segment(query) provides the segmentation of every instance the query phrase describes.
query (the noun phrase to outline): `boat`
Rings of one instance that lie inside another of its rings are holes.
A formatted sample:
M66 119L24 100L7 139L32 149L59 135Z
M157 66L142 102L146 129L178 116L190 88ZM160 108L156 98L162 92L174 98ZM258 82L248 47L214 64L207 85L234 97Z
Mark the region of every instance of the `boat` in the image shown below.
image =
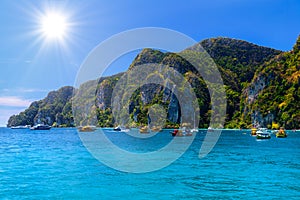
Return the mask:
M118 127L113 128L113 131L121 131L121 127L120 126L116 126Z
M196 132L198 132L198 128L196 128L196 123L195 125L196 121L195 112L194 113L194 121L193 119L194 123L194 127L195 128L191 129L191 133Z
M130 128L122 126L118 126L114 128L113 127L113 131L120 132L126 132L130 131Z
M149 125L146 125L140 128L139 130L141 134L147 134L152 130L149 129L150 125L150 124L149 120L147 124Z
M50 130L52 127L48 125L40 124L38 124L30 128L32 130Z
M191 130L190 129L186 127L182 127L182 132L183 136L192 136Z
M276 133L276 137L279 138L286 138L287 136L287 135L283 127L280 127L280 130Z
M194 133L192 132L198 132L198 129L194 128L190 130L192 131L190 132Z
M257 128L252 128L251 130L251 134L252 136L256 136L257 130Z
M149 133L149 129L148 126L143 126L145 127L141 127L139 130L141 134L145 134Z
M266 128L261 128L257 130L256 134L256 138L259 139L270 139L271 137L269 133Z
M191 133L197 132L200 131L196 128L192 128L194 129L191 129Z
M176 129L172 132L170 132L174 138L175 136L177 137L192 136L192 132L188 129L185 127L181 128L183 129Z
M93 126L85 125L87 126L82 126L78 127L78 130L81 132L92 132L96 130L96 128L97 127Z
M213 132L215 130L211 127L208 127L207 131L209 132Z
M194 132L190 131L186 131L184 134L184 136L192 136L192 133ZM198 130L197 131L198 133Z
M175 130L170 132L171 133L173 137L178 136L180 137L183 136L182 131L177 129L173 129Z
M151 129L151 131L156 132L162 131L162 128L159 126L153 126Z
M12 126L11 129L28 129L32 127L29 125L24 125L26 126L21 125L19 126Z

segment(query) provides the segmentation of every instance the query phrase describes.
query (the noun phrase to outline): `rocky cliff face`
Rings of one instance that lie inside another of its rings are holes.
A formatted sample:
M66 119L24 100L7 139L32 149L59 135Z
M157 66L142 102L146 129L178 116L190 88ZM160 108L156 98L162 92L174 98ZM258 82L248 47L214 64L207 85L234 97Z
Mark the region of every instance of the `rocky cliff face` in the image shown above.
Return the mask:
M116 84L119 79L123 74L124 73L120 73L118 74L110 77L106 77L100 80L99 81L96 93L96 105L99 109L104 110L111 108L111 101L113 90Z
M169 81L174 74L169 72L165 74L164 71L165 70L163 66L168 66L188 79L189 73L196 72L192 65L182 58L176 54L170 53L164 53L157 50L145 49L137 56L133 62L129 70L131 70L135 67L139 67L150 63L158 66L162 66L159 70L159 74L163 73L164 85L148 84L141 87L136 95L134 102L131 106L136 108L134 114L136 121L143 121L143 123L146 123L148 108L155 104L161 104L164 108L167 115L167 121L172 124L180 123L181 117L181 108L183 108L174 94L172 90L174 89L171 82ZM195 89L199 95L205 96L207 95L202 93L206 92L206 84L199 84ZM195 86L194 82L201 77L195 77L192 79L190 79L191 84ZM151 72L150 70L148 77L155 76L157 72ZM140 101L136 100L140 98ZM146 107L146 110L142 109Z
M224 82L227 96L227 110L226 127L232 128L243 127L249 127L253 124L258 124L262 126L271 126L276 123L290 128L299 126L300 122L299 104L300 88L300 74L299 37L292 51L284 53L280 51L252 44L244 41L226 38L214 38L205 40L200 43L211 56L217 65ZM82 111L78 120L74 124L72 112L72 87L64 87L57 91L50 92L46 98L40 101L33 102L29 108L17 115L12 116L8 122L8 126L42 123L60 126L67 126L80 125L84 123L89 123L85 110L89 110L91 106L96 113L99 126L105 127L114 125L115 120L112 116L112 96L116 85L123 74L119 74L109 77L104 77L97 81L90 81L82 85L80 90L76 90L76 95L88 96L74 103ZM160 104L167 114L167 123L174 124L179 123L181 119L181 109L187 110L184 104L180 104L172 88L172 83L167 81L168 78L172 80L171 73L170 77L163 77L165 81L163 85L149 84L139 88L131 95L128 103L130 115L126 122L135 125L146 124L149 118L148 111L155 104ZM205 82L189 62L173 53L164 53L160 51L151 49L143 49L129 67L129 71L144 64L154 63L160 66L167 65L183 76L188 81L196 95L200 109L200 127L207 127L210 120L211 111L210 102L210 96ZM97 85L96 95L90 92L90 85ZM158 76L163 72L150 72L147 77ZM120 93L128 95L126 89ZM120 108L121 103L113 105ZM190 48L197 48L196 46Z
M275 56L281 53L281 51L266 47L256 45L245 41L228 38L213 38L204 40L200 43L203 47L210 55L218 65L225 69L230 71L238 75L236 79L239 83L246 82L250 82L259 66L268 61ZM241 85L239 88L242 89Z
M64 126L72 126L74 125L73 121L72 112L70 101L72 97L74 88L69 86L61 87L58 91L53 91L49 93L45 99L38 101L32 103L29 108L22 112L18 115L14 115L9 118L7 126L9 127L11 126L26 125L34 125L40 123L57 126L63 125Z
M234 115L239 109L240 98L242 90L242 82L250 82L253 77L255 70L266 61L282 52L277 50L256 45L243 41L226 38L215 38L211 39L205 40L200 43L203 47L212 57L217 64L222 77L226 86L226 91L228 95L227 121L230 121ZM135 59L128 70L147 64L152 63L159 65L169 66L178 72L187 79L188 79L194 90L199 101L200 111L200 126L203 127L208 126L210 113L210 99L206 84L198 73L190 63L176 54L170 53L164 53L157 50L149 49L144 49ZM180 107L178 100L174 95L170 89L164 89L164 87L152 85L148 85L142 87L135 95L133 102L130 105L130 110L133 114L134 121L145 121L146 115L147 111L143 111L142 107L148 107L154 104L162 103L166 109L168 121L172 123L179 123L181 118ZM169 85L166 81L166 87Z
M260 67L257 71L250 85L244 89L242 101L243 101L242 112L242 121L245 121L254 125L272 128L276 123L280 126L284 126L287 128L298 128L300 121L299 103L300 97L300 60L299 45L300 37L299 37L292 51L288 52L282 53Z

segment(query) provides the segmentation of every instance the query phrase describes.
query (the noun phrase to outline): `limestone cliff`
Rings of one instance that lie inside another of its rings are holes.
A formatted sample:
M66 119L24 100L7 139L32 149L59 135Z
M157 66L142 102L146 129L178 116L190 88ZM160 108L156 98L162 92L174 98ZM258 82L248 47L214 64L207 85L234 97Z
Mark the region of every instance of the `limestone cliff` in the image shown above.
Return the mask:
M283 126L287 128L299 128L300 120L300 114L299 110L300 106L299 102L300 98L300 55L299 51L300 37L299 37L292 51L282 53L260 67L256 72L254 77L249 86L244 89L243 96L243 103L241 108L242 112L242 116L241 120L249 124L272 128L272 126Z
M216 64L224 82L227 98L227 113L225 126L229 128L249 127L253 124L258 124L262 126L270 126L277 124L291 128L300 127L299 98L300 94L299 83L300 72L299 55L299 37L292 51L288 52L283 52L270 48L259 46L245 41L227 38L213 38L205 40L191 48L197 48L201 45L210 55ZM114 126L115 120L112 116L112 102L113 92L119 79L125 74L121 73L108 77L103 77L98 80L89 81L83 84L76 90L74 95L86 97L72 103L73 87L64 87L56 91L50 92L46 98L32 103L29 108L17 115L11 116L8 122L8 126L42 123L58 126L71 126L89 123L89 117L86 113L91 107L97 116L97 124L102 127ZM128 104L129 116L124 123L135 126L146 124L149 119L149 109L158 103L166 111L166 125L174 126L181 121L181 108L185 109L184 104L180 104L171 86L171 82L165 81L163 85L151 84L144 85L136 89L133 94L128 94L128 91L120 89L122 94L130 96ZM201 76L191 64L177 54L150 49L144 49L137 56L129 67L128 71L145 64L168 65L187 80L196 95L200 111L199 127L207 127L209 123L211 114L210 99L206 83ZM72 110L72 106L80 109L79 116L74 123ZM148 77L160 75L156 72L149 72ZM96 92L89 90L93 84L97 86ZM115 106L120 110L121 102L116 101Z

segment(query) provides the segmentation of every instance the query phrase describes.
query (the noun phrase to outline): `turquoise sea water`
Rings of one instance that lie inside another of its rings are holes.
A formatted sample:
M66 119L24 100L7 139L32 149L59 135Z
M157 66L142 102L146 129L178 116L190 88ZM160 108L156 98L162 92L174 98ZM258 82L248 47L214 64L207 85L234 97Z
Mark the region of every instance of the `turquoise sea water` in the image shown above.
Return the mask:
M250 136L250 132L246 130L238 131L224 131L215 147L209 155L202 159L198 158L199 149L206 131L199 132L193 143L183 156L167 167L155 172L136 174L126 173L114 170L97 161L84 147L75 129L53 129L46 131L15 130L0 127L0 199L7 199L300 199L300 132L288 132L288 138L279 139L273 136L270 140L260 141ZM163 146L172 139L168 131L160 132L152 140L128 138L124 133L115 133L110 130L104 130L109 138L121 147L133 151L152 151Z

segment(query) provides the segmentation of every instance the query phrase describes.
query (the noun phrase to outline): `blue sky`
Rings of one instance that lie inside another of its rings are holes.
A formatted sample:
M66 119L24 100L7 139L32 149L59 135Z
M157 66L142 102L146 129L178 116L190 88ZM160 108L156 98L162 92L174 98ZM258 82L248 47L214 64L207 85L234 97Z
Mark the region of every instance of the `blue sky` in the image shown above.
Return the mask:
M66 85L73 85L78 71L82 62L91 50L102 41L117 33L130 29L144 27L160 27L172 29L183 33L198 41L208 38L222 36L241 39L261 45L286 51L291 49L300 31L300 0L211 0L163 1L159 0L143 1L133 0L123 1L112 0L108 1L92 0L81 1L77 0L66 1L62 0L43 1L29 0L23 1L1 0L0 5L1 9L0 16L0 64L1 68L0 79L0 126L4 126L9 116L18 113L26 108L32 101L44 98L48 92ZM66 17L68 24L68 30L63 41L48 40L39 33L41 18L50 10L60 11ZM136 54L131 52L127 57L119 59L110 69L109 73L115 73L126 69Z

